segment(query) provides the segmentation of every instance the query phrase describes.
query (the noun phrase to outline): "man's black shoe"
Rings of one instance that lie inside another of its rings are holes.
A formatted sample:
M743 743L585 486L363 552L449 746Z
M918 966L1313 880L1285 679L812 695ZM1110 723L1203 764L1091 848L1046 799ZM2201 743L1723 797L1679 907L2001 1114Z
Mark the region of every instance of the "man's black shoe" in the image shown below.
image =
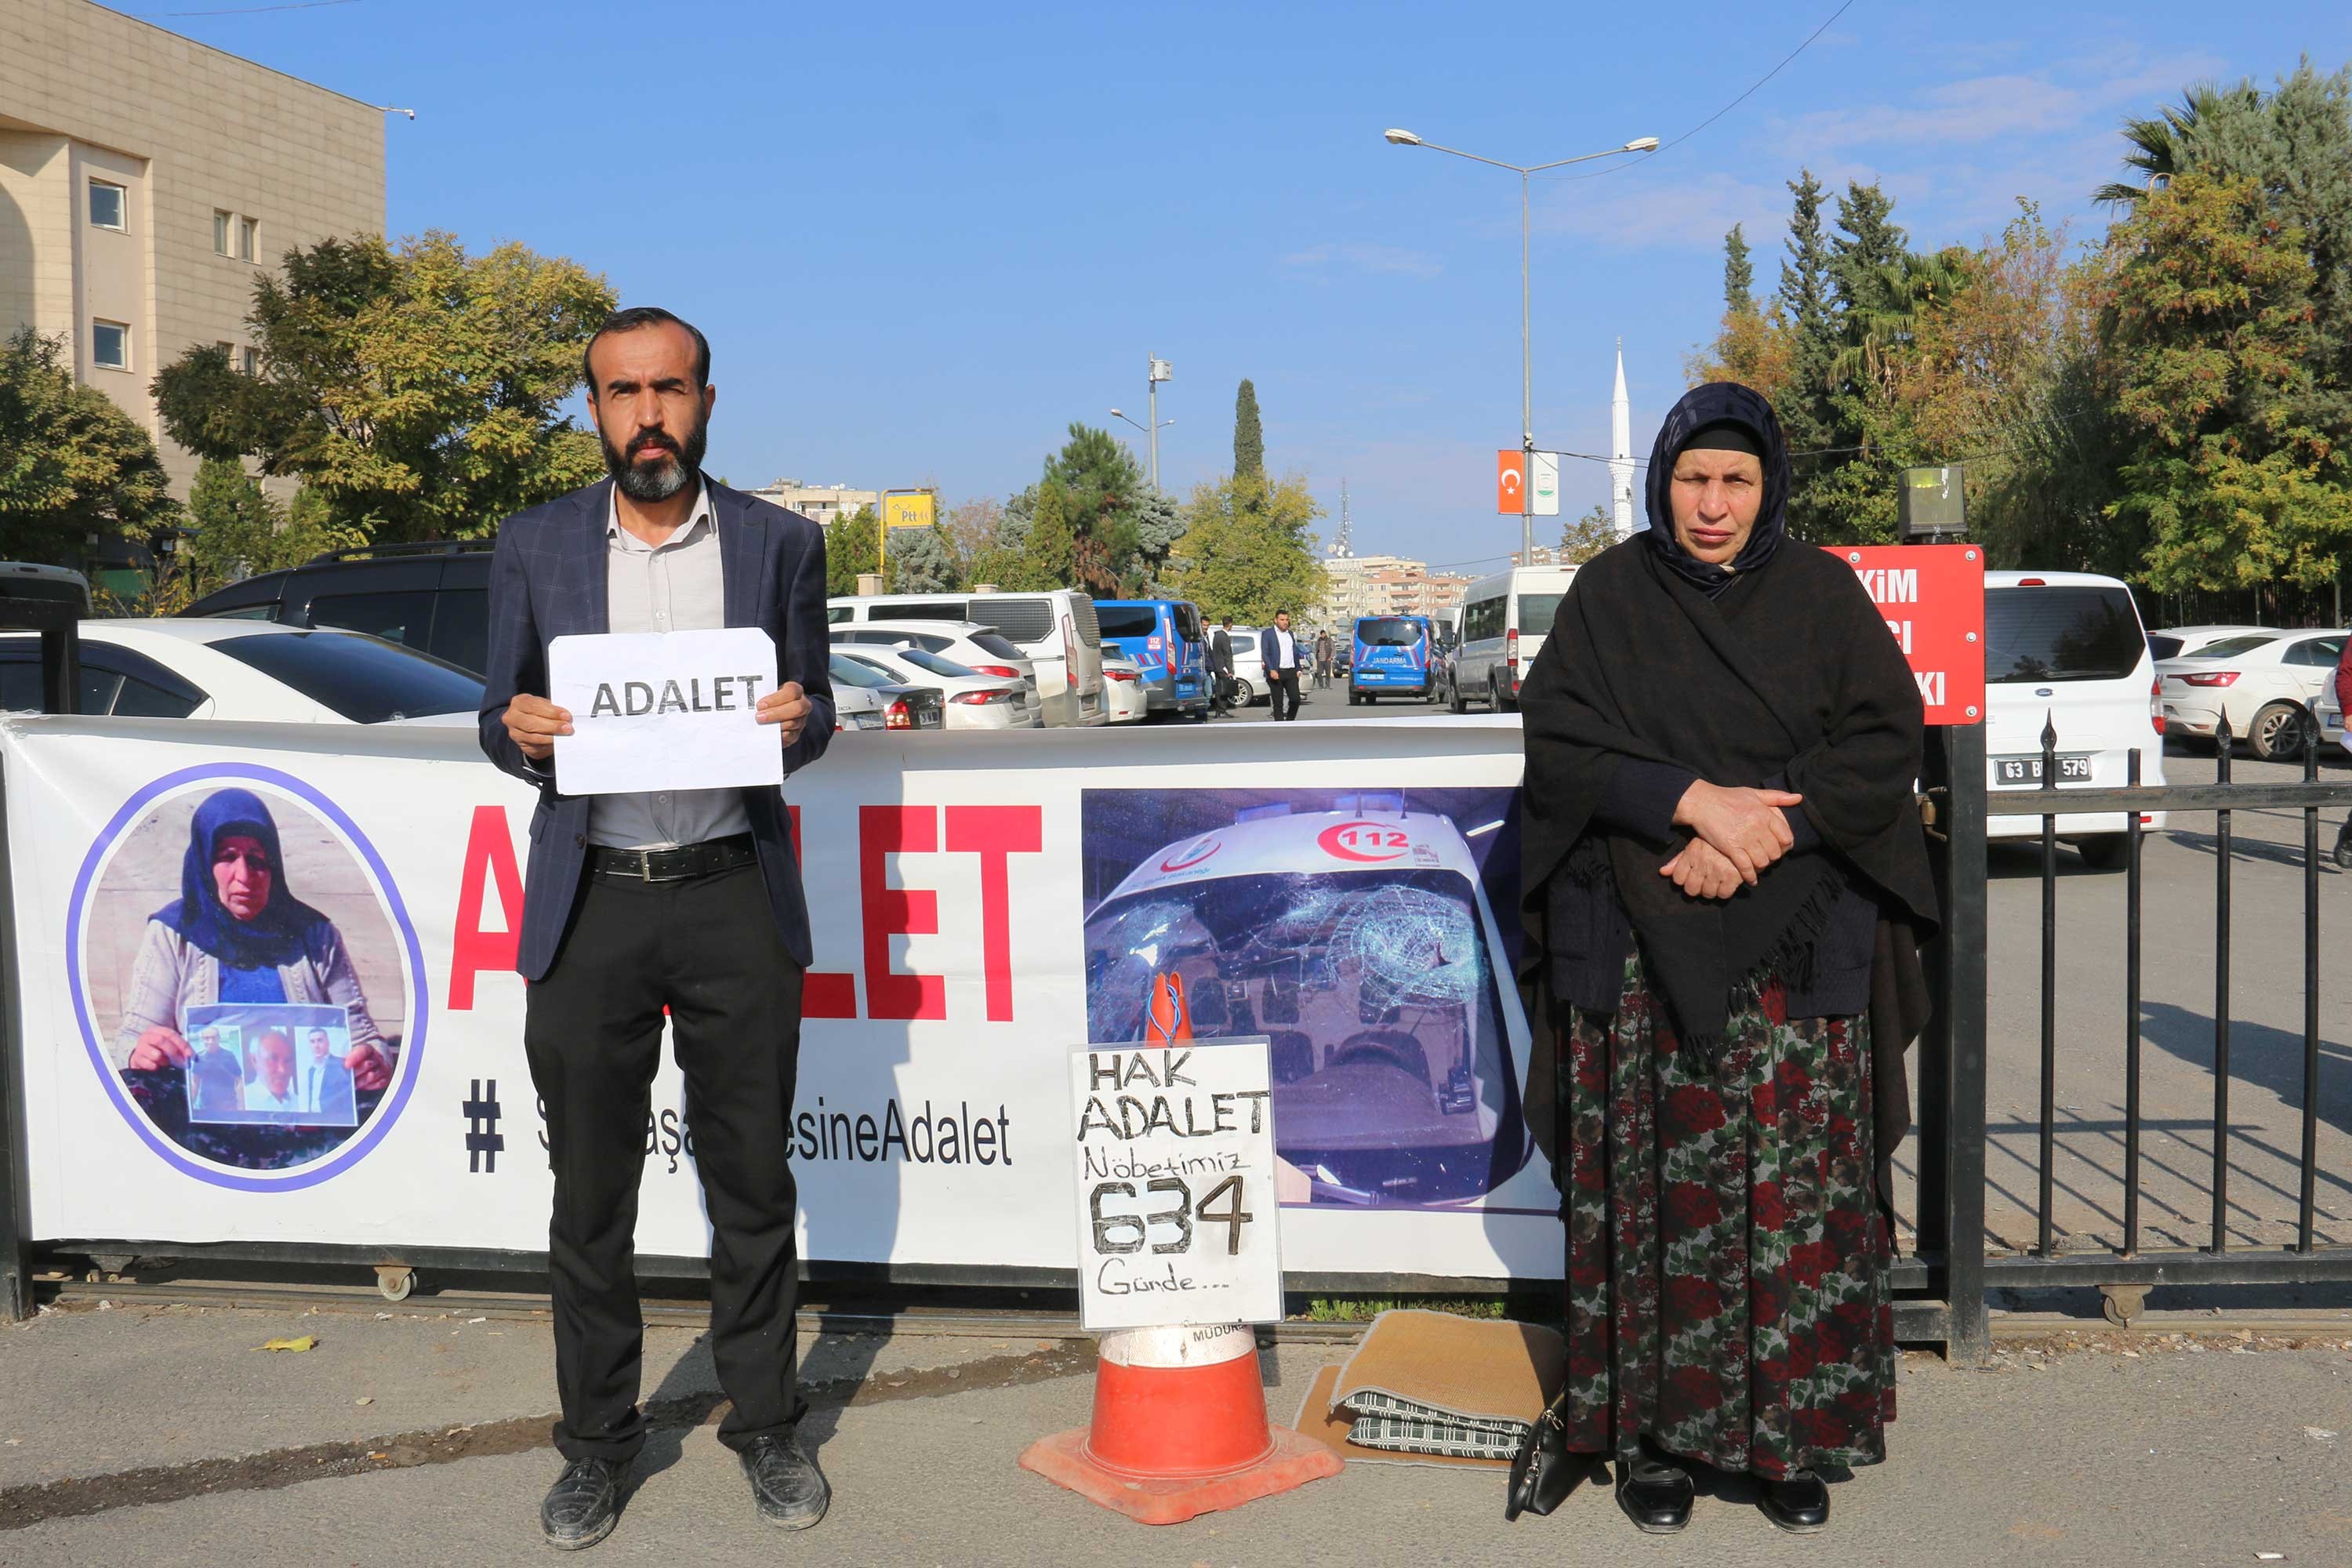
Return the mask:
M1813 1471L1802 1470L1779 1480L1764 1479L1759 1504L1769 1520L1781 1530L1798 1533L1813 1533L1826 1529L1830 1510L1828 1487Z
M769 1523L786 1529L807 1529L823 1519L830 1500L830 1488L796 1434L756 1437L740 1454L740 1462L750 1482L761 1517Z
M601 1542L614 1529L620 1511L622 1466L605 1458L585 1458L568 1464L544 1499L541 1510L542 1531L547 1543L560 1550L582 1550Z
M1661 1534L1679 1532L1688 1525L1696 1492L1691 1476L1681 1468L1644 1456L1623 1468L1615 1496L1621 1507L1639 1530L1645 1533Z

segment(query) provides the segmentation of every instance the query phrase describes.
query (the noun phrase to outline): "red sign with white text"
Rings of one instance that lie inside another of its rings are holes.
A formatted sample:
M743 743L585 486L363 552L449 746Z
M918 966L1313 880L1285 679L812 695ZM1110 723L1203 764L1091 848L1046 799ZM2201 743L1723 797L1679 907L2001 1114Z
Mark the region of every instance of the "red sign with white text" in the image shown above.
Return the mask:
M1985 721L1984 552L1976 545L1907 545L1872 547L1832 547L1832 552L1853 567L1876 605L1906 658L1922 695L1927 724L1969 725Z

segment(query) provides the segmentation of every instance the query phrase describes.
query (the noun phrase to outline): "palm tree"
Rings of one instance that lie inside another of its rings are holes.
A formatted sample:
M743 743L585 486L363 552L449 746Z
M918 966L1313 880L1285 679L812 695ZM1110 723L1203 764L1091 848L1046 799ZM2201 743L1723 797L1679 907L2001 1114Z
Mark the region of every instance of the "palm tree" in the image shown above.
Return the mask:
M2142 177L2137 184L2110 183L2095 190L2092 197L2097 203L2135 207L2150 193L2163 188L2173 178L2197 165L2200 132L2234 111L2262 112L2265 98L2251 78L2225 89L2205 82L2187 89L2180 105L2162 107L2155 117L2126 117L2122 132L2129 148L2122 161L2126 167L2138 171Z
M1832 384L1886 380L1890 374L1897 348L1914 336L1921 312L1948 303L1969 283L1966 252L1954 247L1930 254L1909 253L1877 268L1872 279L1871 300L1852 309L1847 316L1848 343L1840 349L1831 369Z

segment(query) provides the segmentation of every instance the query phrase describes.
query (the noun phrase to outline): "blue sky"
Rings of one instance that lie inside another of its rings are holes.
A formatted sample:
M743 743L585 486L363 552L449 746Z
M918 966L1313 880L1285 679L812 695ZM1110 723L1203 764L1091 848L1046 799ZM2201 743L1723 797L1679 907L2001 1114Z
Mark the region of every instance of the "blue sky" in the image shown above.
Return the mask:
M707 330L720 392L709 466L741 485L781 476L877 488L935 482L950 501L1025 485L1074 418L1108 426L1112 405L1139 415L1147 352L1174 363L1161 398L1163 483L1178 494L1228 465L1234 384L1252 376L1264 409L1269 466L1304 474L1336 521L1341 477L1349 481L1356 547L1480 564L1516 548L1517 521L1491 515L1492 450L1517 443L1519 384L1517 176L1381 140L1386 126L1517 163L1568 157L1650 133L1671 140L1722 109L1836 10L1841 0L1736 5L967 5L355 0L254 15L159 18L160 25L360 98L417 110L386 121L391 230L451 229L473 247L512 237L605 273L626 302L667 304ZM2117 123L2204 78L2274 77L2307 52L2326 70L2352 58L2352 8L2332 0L2266 5L1855 2L1803 55L1706 131L1653 159L1588 180L1538 176L1533 243L1536 436L1542 446L1606 452L1612 342L1624 338L1637 452L1683 384L1682 362L1720 313L1721 235L1744 219L1769 290L1795 173L1883 181L1916 243L1975 242L2029 196L2088 235L2104 226L2085 193L2117 172ZM1602 468L1569 462L1562 487L1571 516L1607 494ZM164 0L158 12L247 0Z

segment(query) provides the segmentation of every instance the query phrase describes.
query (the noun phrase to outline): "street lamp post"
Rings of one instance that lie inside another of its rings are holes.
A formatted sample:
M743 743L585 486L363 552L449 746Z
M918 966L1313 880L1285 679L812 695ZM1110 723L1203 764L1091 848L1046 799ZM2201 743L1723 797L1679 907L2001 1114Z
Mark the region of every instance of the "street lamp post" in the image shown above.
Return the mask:
M1429 142L1410 131L1391 128L1384 132L1386 142L1399 146L1423 147L1520 174L1522 185L1522 211L1523 462L1521 564L1532 564L1533 531L1530 491L1535 446L1532 432L1531 391L1531 319L1529 277L1529 177L1534 174L1588 161L1627 153L1654 152L1660 144L1656 136L1642 137L1602 152L1532 166L1517 165Z
M1145 432L1149 437L1149 477L1154 490L1160 489L1160 472L1158 459L1158 432L1176 422L1172 419L1163 422L1157 418L1157 385L1172 378L1170 362L1148 354L1148 425L1135 420L1115 406L1109 410L1113 416Z

